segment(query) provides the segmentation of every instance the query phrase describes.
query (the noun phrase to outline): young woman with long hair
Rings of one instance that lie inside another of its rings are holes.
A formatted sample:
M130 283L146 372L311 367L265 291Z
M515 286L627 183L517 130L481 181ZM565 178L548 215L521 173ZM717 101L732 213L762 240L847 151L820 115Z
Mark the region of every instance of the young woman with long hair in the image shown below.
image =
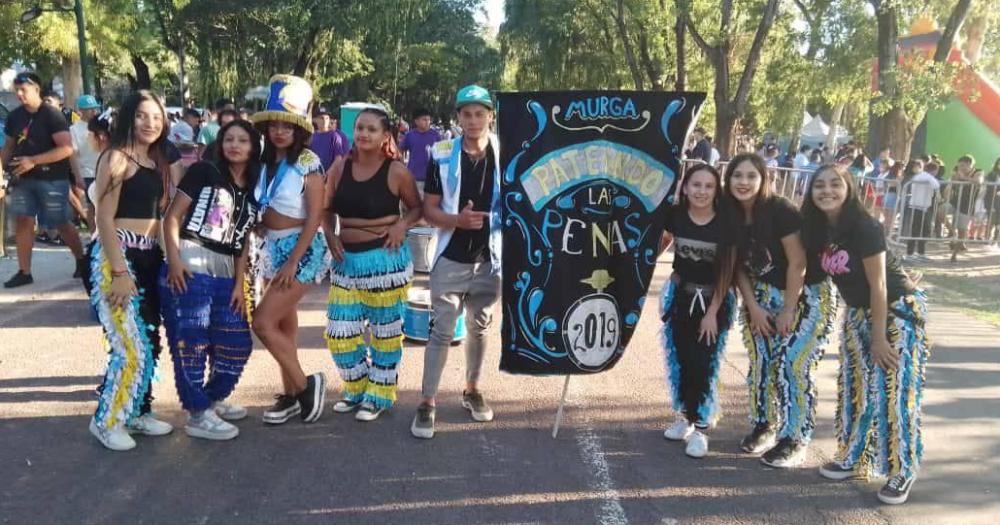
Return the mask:
M322 414L325 397L325 375L321 372L306 377L300 365L297 353L298 326L297 305L309 288L326 276L329 262L328 252L319 228L322 221L324 178L319 157L307 148L313 128L309 117L312 89L305 80L289 75L276 75L271 79L272 87L266 110L256 113L253 118L254 124L265 136L261 173L253 195L259 204L263 237L259 258L259 273L265 284L263 296L253 312L252 329L280 366L283 391L277 395L275 404L264 411L263 420L269 424L282 424L300 413L305 423L315 422Z
M815 425L816 384L813 376L835 317L837 302L828 278L814 265L808 266L800 236L801 216L792 203L771 193L768 171L762 159L754 154L737 155L726 168L724 201L742 226L738 249L737 284L743 299L743 339L750 355L748 382L750 394L750 419L753 429L741 442L742 451L755 454L762 453L761 460L766 465L779 468L795 467L802 462Z
M819 471L825 477L837 480L874 475L890 477L877 495L886 504L904 503L915 480L922 454L921 409L925 364L929 354L929 345L925 327L927 315L925 294L914 286L891 251L887 249L884 233L878 222L861 205L851 173L838 166L823 166L813 176L802 207L804 219L803 238L808 258L818 262L825 273L831 276L847 306L840 334L841 350L837 409L835 420L838 447L835 460L822 466Z
M137 444L129 434L164 435L173 431L170 424L155 419L151 412L151 381L160 351L160 301L157 279L162 262L162 253L158 241L161 215L166 206L170 177L169 166L164 147L167 135L165 110L157 97L145 90L129 95L123 104L111 135L110 147L98 158L95 186L98 239L91 252L91 299L102 325L110 356L103 383L99 389L98 408L90 424L90 432L106 447L113 450L129 450Z
M402 317L413 269L406 233L421 217L421 203L414 177L400 160L389 117L381 108L363 109L356 118L354 136L355 146L349 156L337 159L331 167L327 180L324 228L333 258L328 306L327 344L344 383L342 398L334 407L335 411L345 413L360 407L355 418L360 421L372 421L395 403L398 368L402 355ZM340 235L334 235L337 218L340 223ZM400 203L405 204L406 214L400 212Z
M686 441L686 455L697 458L704 457L708 450L708 440L704 433L718 415L717 393L716 389L721 359L735 310L735 295L730 291L734 280L736 248L730 236L735 229L721 209L722 180L717 170L706 163L690 167L684 177L677 206L669 207L666 226L674 241L673 273L664 287L661 298L662 340L666 354L667 376L674 411L678 414L676 422L664 431L665 439Z
M245 408L223 402L232 392L253 349L244 296L244 277L247 266L250 233L257 220L257 205L252 194L259 174L261 150L259 133L247 121L234 121L222 127L216 141L218 154L214 162L198 162L188 168L164 217L163 228L167 262L161 273L162 311L175 372L175 381L182 406L190 413L185 429L188 436L216 440L233 439L239 434L239 428L226 421L246 418ZM211 368L206 382L205 376L206 360Z

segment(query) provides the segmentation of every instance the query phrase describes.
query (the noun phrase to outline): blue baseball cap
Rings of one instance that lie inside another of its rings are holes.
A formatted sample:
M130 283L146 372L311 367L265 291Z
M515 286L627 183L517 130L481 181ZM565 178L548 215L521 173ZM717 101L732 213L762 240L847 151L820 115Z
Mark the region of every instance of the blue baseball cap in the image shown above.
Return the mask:
M482 105L492 110L494 109L494 105L490 95L489 91L484 88L477 85L469 85L459 90L456 99L456 110L466 105L474 103Z
M76 101L76 106L78 110L93 109L100 109L101 106L93 95L85 94L79 96Z

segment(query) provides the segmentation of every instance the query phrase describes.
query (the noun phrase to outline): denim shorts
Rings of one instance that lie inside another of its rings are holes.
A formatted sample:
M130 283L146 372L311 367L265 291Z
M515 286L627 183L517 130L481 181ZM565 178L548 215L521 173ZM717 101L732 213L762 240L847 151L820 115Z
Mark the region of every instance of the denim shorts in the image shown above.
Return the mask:
M9 202L9 212L14 218L23 217L36 217L41 227L49 229L58 227L70 221L68 198L70 187L69 181L65 179L49 181L28 177L19 179L7 198Z

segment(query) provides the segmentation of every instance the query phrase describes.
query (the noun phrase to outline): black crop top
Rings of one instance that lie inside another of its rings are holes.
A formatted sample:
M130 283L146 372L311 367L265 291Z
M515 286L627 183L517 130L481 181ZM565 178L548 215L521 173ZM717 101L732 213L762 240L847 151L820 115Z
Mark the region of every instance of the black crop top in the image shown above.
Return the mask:
M392 160L387 158L376 173L368 181L360 182L355 180L352 174L352 161L347 159L333 201L334 209L341 218L377 219L388 216L398 216L400 212L400 197L392 193L388 185L388 178L389 170Z
M134 219L160 219L160 213L159 205L163 192L163 184L161 175L157 170L140 165L130 158L130 160L139 166L135 173L130 177L122 181L115 219L123 218Z

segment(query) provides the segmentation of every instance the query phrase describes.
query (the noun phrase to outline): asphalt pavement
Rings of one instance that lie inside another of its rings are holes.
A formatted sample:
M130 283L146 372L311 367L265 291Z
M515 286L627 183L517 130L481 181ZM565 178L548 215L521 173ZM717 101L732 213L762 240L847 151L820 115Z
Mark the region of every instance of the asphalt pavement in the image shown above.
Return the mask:
M1000 344L997 329L954 310L931 306L930 329L935 345L928 370L924 421L926 460L908 504L894 508L879 504L874 495L879 483L825 481L815 469L834 452L832 417L835 401L836 346L832 344L820 366L820 407L816 435L805 467L788 471L771 470L738 450L738 440L746 430L746 353L735 332L731 336L720 387L724 417L710 435L710 456L697 461L684 455L682 444L664 441L662 431L670 421L655 299L670 269L667 257L660 262L643 317L623 360L607 373L571 379L565 416L558 438L550 436L564 378L515 376L499 373L499 330L493 332L482 385L498 416L493 423L474 423L460 405L465 353L453 346L439 397L437 436L428 442L411 438L408 428L419 399L423 347L408 343L400 370L399 404L374 423L361 423L328 409L338 397L339 380L322 338L326 290L318 285L300 305L300 353L306 372L325 371L330 380L327 411L315 425L264 426L259 418L279 386L276 363L258 344L232 400L250 408L250 417L239 423L241 435L232 442L209 442L187 438L166 350L154 384L155 412L178 427L169 437L138 437L138 448L122 454L105 450L87 433L87 422L96 405L93 392L105 365L98 325L92 320L80 285L69 278L73 262L65 250L45 249L36 254L35 286L0 291L0 519L1 524L253 524L257 523L551 524L901 523L1000 523ZM0 278L5 279L14 269L12 260L0 260Z

